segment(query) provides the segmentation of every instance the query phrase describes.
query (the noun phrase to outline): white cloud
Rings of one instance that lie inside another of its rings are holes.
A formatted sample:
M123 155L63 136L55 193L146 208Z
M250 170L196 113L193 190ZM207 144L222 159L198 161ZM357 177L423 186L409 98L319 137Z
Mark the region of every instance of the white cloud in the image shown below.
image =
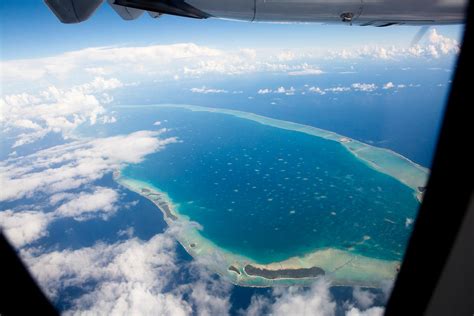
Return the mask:
M70 286L81 286L88 282L97 282L92 291L78 298L74 301L73 311L85 311L102 314L126 314L132 312L166 311L167 307L174 309L169 311L179 311L184 315L190 309L185 303L174 299L160 293L166 284L170 274L176 270L174 249L175 243L169 234L155 236L147 242L134 238L121 243L109 244L101 244L76 250L55 251L35 256L35 250L25 250L21 252L23 259L27 262L32 273L36 278L43 289L53 299L57 297L62 290Z
M38 211L21 211L17 212L10 210L5 210L0 212L0 226L5 234L16 247L21 247L42 237L47 235L47 231L46 228L50 221L51 215Z
M81 141L76 141L46 149L27 156L8 158L0 163L0 182L2 186L0 193L0 201L11 201L43 194L49 195L49 205L56 209L47 213L36 211L18 211L8 210L0 212L0 225L8 236L17 247L21 247L46 235L46 228L50 222L59 218L71 217L77 220L83 220L95 217L106 219L112 215L118 209L119 195L115 190L93 185L94 181L102 178L105 174L119 169L127 164L138 163L143 160L145 156L161 149L166 145L178 141L174 138L159 139L159 135L166 130L156 131L141 131L125 135ZM74 189L81 189L80 193L67 192Z
M178 287L174 292L181 297L189 297L188 301L192 302L193 308L197 315L229 315L230 308L231 306L229 298L233 285L228 282L218 278L205 268L203 268L207 265L199 260L192 262L188 267L189 273L193 275L194 281L185 284Z
M113 98L103 92L117 89L124 85L116 78L105 79L99 76L87 83L74 86L69 89L60 89L52 85L35 95L25 94L7 95L0 99L0 126L4 128L17 128L24 132L17 133L13 148L34 142L51 132L61 133L65 139L70 136L72 131L81 124L112 123L117 119L106 114L103 104L111 102Z
M31 155L24 157L8 159L0 163L0 176L3 188L0 193L0 201L16 200L25 197L29 197L39 192L51 194L77 188L100 178L106 173L114 171L126 164L141 162L146 155L161 149L168 144L176 142L176 138L159 139L158 137L164 130L159 131L141 131L130 134L82 141L76 141L37 152Z
M325 90L323 91L336 93L341 92L346 92L351 90L351 88L349 87L342 87L338 86L340 87L335 87L323 89Z
M134 237L135 231L134 227L131 226L126 229L120 230L117 233L118 236L128 236L126 237L130 238Z
M194 93L209 94L213 94L228 93L229 91L221 89L205 88L207 87L203 86L200 88L191 88L190 91Z
M329 290L329 284L324 280L319 280L313 284L313 285L308 292L298 287L290 287L287 292L285 289L276 289L273 294L277 296L277 301L272 305L271 310L274 315L291 315L289 314L298 315L319 315L323 316L328 315L333 315L335 311L336 305L332 300Z
M313 87L315 86L311 87L308 90L311 92L316 93L322 95L326 94L327 93L318 87Z
M208 58L217 58L222 55L222 51L189 43L167 45L155 45L139 47L96 47L75 51L68 52L51 57L30 59L5 61L1 63L3 80L7 82L26 82L42 80L46 78L50 80L67 78L73 73L80 75L84 73L89 74L113 74L126 73L129 77L135 74L148 75L153 75L161 71L169 74L171 69L180 63L191 63Z
M387 82L387 83L383 85L383 89L387 89L386 90L394 88L396 86L392 83L394 82Z
M364 290L357 286L353 288L353 296L358 306L364 309L366 309L374 304L374 301L376 297L376 295L368 290Z
M288 50L278 53L276 57L278 61L282 61L284 62L291 61L297 58L297 57L294 51L290 50Z
M93 187L93 191L90 193L83 192L76 195L71 193L58 193L49 198L50 206L54 206L60 202L64 203L54 210L47 212L38 211L10 210L0 211L0 226L3 230L5 234L17 248L21 248L43 237L48 235L47 227L50 223L59 218L72 217L77 220L83 220L93 218L99 216L105 220L115 212L118 208L119 195L116 191L108 188L98 187Z
M423 43L410 47L391 45L367 45L324 50L320 47L281 50L270 48L255 49L251 48L234 49L210 47L188 43L127 47L96 47L63 53L58 55L42 58L1 61L0 66L2 70L1 84L6 93L11 94L22 91L25 85L38 88L44 88L49 85L63 87L65 81L70 85L90 80L92 76L108 76L115 77L122 81L173 80L201 77L207 75L228 75L232 76L251 73L272 72L288 73L290 75L318 75L324 72L317 66L323 59L366 59L399 60L405 58L436 58L459 52L459 44L456 40L442 35L436 29L432 29Z
M331 316L335 314L336 304L333 300L329 291L329 283L324 279L319 279L309 289L297 286L293 286L286 288L274 288L272 292L273 302L266 298L261 296L254 296L251 301L250 305L246 311L247 315L260 315L264 313L274 315L312 315Z
M116 78L112 78L106 79L102 77L95 77L91 82L76 86L73 88L79 90L85 93L95 93L110 90L116 89L124 86L123 83Z
M296 90L295 88L291 86L290 88L286 88L282 86L281 86L275 90L273 90L273 93L280 94L290 95L294 95L294 94Z
M402 46L397 46L393 45L389 46L371 45L366 45L359 47L355 47L352 49L329 50L325 57L331 59L358 59L362 58L366 59L397 60L405 58L437 58L452 54L459 54L460 46L457 40L443 36L434 28L432 28L429 33L426 40L421 44L414 45L407 48Z
M292 71L288 72L287 74L291 76L296 76L313 75L319 75L324 73L322 70L318 69L307 68L302 70Z
M36 249L22 250L21 255L28 265L32 273L48 296L54 300L68 287L83 287L87 284L94 284L87 291L71 301L71 308L66 314L84 313L106 315L110 314L117 315L188 315L192 314L205 315L227 315L230 309L229 292L232 286L214 277L201 266L194 262L189 265L191 280L182 284L176 284L177 279L178 265L175 250L176 244L171 233L157 234L146 242L136 238L111 244L100 244L75 250L55 251L38 255Z
M106 218L116 211L117 209L116 203L118 202L119 196L115 190L108 188L100 187L96 187L92 193L81 193L62 205L55 211L55 215L65 217L72 217L77 220L81 220L89 218L92 213L100 213Z
M268 315L318 315L336 316L336 302L330 292L331 285L328 280L324 279L317 280L309 287L292 286L288 287L276 287L272 289L271 296L255 295L251 298L251 302L246 310L241 310L240 313L247 316ZM383 315L384 307L373 306L376 297L377 296L368 290L363 290L357 287L353 289L353 300L347 301L342 304L343 311L346 316L379 316Z
M251 297L251 301L249 305L245 311L241 309L240 314L243 316L243 315L248 316L255 316L266 315L270 314L269 312L271 305L271 301L266 297L259 295L255 295Z
M107 73L103 67L91 67L89 68L85 68L85 71L93 75L99 76L103 76L107 74Z
M373 307L366 310L361 311L355 307L353 307L346 312L346 316L380 316L384 315L384 313L385 309L381 307Z
M19 119L15 121L14 120L13 125L16 127L26 129L30 129L37 130L41 129L41 126L28 119Z
M372 83L373 84L363 83L355 83L350 86L357 91L370 92L371 92L377 89L377 87L376 85Z
M459 43L455 40L444 36L438 33L438 31L433 27L428 35L428 41L429 43L428 48L432 56L436 58L442 55L446 55L452 53L458 54L460 47Z
M260 94L267 94L272 93L272 90L270 89L264 88L266 89L259 89L257 93Z
M248 59L256 59L257 57L257 50L248 48L243 48L239 50L239 54L240 53L245 57Z

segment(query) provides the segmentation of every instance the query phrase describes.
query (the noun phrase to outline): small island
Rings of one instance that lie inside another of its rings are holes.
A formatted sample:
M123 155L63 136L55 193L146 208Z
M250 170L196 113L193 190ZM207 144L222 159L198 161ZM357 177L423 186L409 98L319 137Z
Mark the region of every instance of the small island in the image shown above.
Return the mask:
M244 267L244 270L247 275L254 276L262 277L266 279L271 279L271 280L284 278L288 279L315 278L321 276L325 274L324 270L318 267L303 268L293 269L283 269L273 270L262 268L256 267L250 264L249 264Z
M163 198L162 194L153 192L150 190L146 188L141 188L142 195L146 197L150 200L163 212L167 219L168 218L174 221L178 219L171 211L168 205L164 199Z
M241 273L235 266L231 265L232 266L229 266L228 270L231 271L232 271L238 274L239 276Z

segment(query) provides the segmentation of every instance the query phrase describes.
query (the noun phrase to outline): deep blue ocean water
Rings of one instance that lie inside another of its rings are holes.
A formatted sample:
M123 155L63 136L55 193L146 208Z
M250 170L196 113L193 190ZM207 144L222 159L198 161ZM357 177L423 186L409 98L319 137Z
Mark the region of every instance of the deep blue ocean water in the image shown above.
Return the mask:
M155 154L149 155L145 161L137 165L130 165L122 171L125 176L148 182L165 191L178 206L180 212L203 226L202 234L223 248L264 263L282 260L318 249L333 247L381 259L400 260L410 231L405 225L406 218L414 218L418 207L413 191L393 178L373 170L351 154L338 143L301 133L271 127L247 120L217 113L193 112L181 109L140 108L136 109L119 109L120 115L127 117L128 127L133 128L132 121L142 125L149 121L161 120L163 126L169 129L166 136L177 136L180 141Z
M362 60L349 63L343 60L332 60L321 63L321 68L326 73L316 76L290 76L278 73L241 75L227 78L213 76L203 81L201 77L184 81L165 81L131 87L118 92L115 96L115 103L128 105L169 103L201 105L206 107L227 108L250 112L274 118L308 125L332 131L377 146L390 149L428 168L430 166L445 105L448 95L455 62L454 58L445 59L441 58L427 61L413 60L404 60L403 62ZM379 88L373 92L363 92L353 91L342 93L327 93L323 95L308 92L308 87L315 86L321 89L335 87L349 87L354 83L373 83ZM272 93L261 95L256 92L261 88L275 89L281 86L296 88L295 94L290 96ZM230 93L212 94L191 93L190 88L204 86L209 88L224 89ZM389 81L396 85L403 84L404 88L385 90L381 87ZM243 91L232 95L233 91Z

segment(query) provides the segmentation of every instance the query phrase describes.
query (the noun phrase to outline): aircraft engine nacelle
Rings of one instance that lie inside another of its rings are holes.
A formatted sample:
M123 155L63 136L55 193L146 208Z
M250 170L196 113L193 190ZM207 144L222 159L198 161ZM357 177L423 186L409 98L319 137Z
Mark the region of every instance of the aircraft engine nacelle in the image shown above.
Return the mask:
M82 22L88 19L96 10L103 2L103 0L44 0L45 3L61 22L69 24Z

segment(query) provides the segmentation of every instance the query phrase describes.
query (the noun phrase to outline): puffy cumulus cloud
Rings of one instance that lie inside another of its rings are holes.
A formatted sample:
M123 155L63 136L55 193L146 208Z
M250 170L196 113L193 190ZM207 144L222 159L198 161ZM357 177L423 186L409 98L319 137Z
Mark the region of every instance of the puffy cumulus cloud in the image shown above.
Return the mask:
M52 215L37 211L20 211L16 212L11 210L0 211L0 226L5 234L16 247L21 247L42 237L47 235L47 231L46 228L50 221Z
M93 125L97 123L114 123L116 119L106 114L104 104L109 103L114 99L106 92L122 87L122 82L115 78L106 79L101 77L96 77L90 82L67 89L60 89L55 86L51 86L35 95L23 93L10 95L6 95L0 99L0 125L4 130L13 129L18 130L13 148L34 142L51 132L61 133L65 139L69 137L72 131L81 124L86 123Z
M263 89L259 89L257 93L262 95L264 94L268 94L272 92L272 90L267 88Z
M146 241L135 238L111 244L99 243L93 246L74 250L55 251L38 255L36 249L21 250L21 255L28 265L32 273L48 296L55 301L68 287L77 287L89 289L70 301L70 309L64 314L85 313L89 314L138 315L227 315L230 309L229 294L232 285L226 284L196 263L188 263L190 272L194 277L183 283L177 283L178 266L175 249L176 245L173 235L168 231L163 234L159 234Z
M221 89L205 88L207 87L203 86L200 88L191 88L190 91L194 93L209 94L213 94L228 93L229 91Z
M0 228L2 228L5 234L17 248L21 248L43 237L48 235L48 225L53 221L57 219L71 217L77 220L84 220L96 217L101 217L105 220L109 218L118 208L119 196L118 192L112 189L93 186L91 192L82 192L78 194L67 193L63 192L55 194L49 198L49 205L58 207L48 212L37 210L12 210L12 209L0 211Z
M304 85L304 89L301 93L303 94L307 93L304 90L306 90L309 92L321 95L324 95L328 93L338 93L347 92L351 91L372 92L378 89L378 86L372 83L355 83L350 86L339 86L335 87L325 88L314 86ZM294 95L297 90L293 87L287 88L281 86L273 90L268 88L260 89L256 92L261 95L273 93L277 94ZM398 85L394 85L391 81L383 86L383 89L402 88L407 86L402 84Z
M276 296L276 300L271 309L274 315L287 315L291 314L304 315L313 315L315 314L323 316L328 315L333 315L336 307L336 303L331 301L331 296L329 290L329 284L324 280L319 280L313 284L309 291L296 287L290 287L289 290L283 289L279 289L275 290L274 295Z
M293 87L286 88L282 86L277 88L272 90L273 89L264 88L266 89L260 89L256 92L259 94L266 94L273 93L277 94L294 95L296 91L297 90Z
M456 54L460 51L460 47L459 43L455 40L444 36L438 33L438 31L434 28L429 31L428 37L428 49L432 56L436 58L441 55L445 55L453 53Z
M0 182L2 186L0 193L0 201L12 201L43 194L48 195L48 204L54 209L46 214L40 211L8 210L0 212L0 225L8 236L17 247L21 247L46 235L46 228L50 222L59 218L71 217L77 220L83 220L95 217L106 219L116 212L119 202L119 193L112 189L93 185L93 183L108 173L115 171L127 164L139 163L147 155L162 149L168 144L176 142L177 138L158 138L166 129L162 129L158 131L141 131L125 135L89 140L76 141L42 150L27 156L8 158L0 163ZM72 189L80 190L80 193L70 193Z
M0 201L16 200L25 197L30 197L34 194L39 193L52 194L78 188L83 185L101 178L105 174L118 169L126 164L139 163L147 155L161 149L166 145L178 141L174 138L161 139L157 137L165 130L156 131L140 131L125 135L89 140L76 141L39 151L29 156L8 159L0 163L0 175L3 188L0 194Z
M329 289L330 285L328 281L324 279L318 280L308 289L302 287L294 286L287 288L274 288L272 292L272 301L262 296L256 296L252 297L251 303L247 309L243 314L252 315L270 314L273 315L313 315L330 316L335 315L336 305L331 296Z
M387 89L386 90L390 89L395 88L395 84L394 86L393 82L387 82L387 83L383 85L383 89Z
M282 86L281 86L274 90L273 89L273 93L280 94L290 95L294 95L296 90L292 85L290 88L286 88Z
M120 296L135 298L146 293L140 293L141 287L133 288L133 283L139 283L150 290L154 287L159 291L165 286L166 277L176 270L174 249L175 243L170 235L165 234L156 236L146 242L133 238L124 242L112 244L103 244L99 243L93 246L72 250L55 251L36 255L35 249L22 250L21 254L29 266L31 271L47 294L54 299L65 287L83 285L87 282L95 281L100 283L93 290L76 301L76 307L85 307L90 304L97 304L102 307L104 312L110 307L110 313L114 305L120 306ZM111 300L111 295L115 295L117 300ZM130 282L131 288L125 284ZM122 292L114 294L114 290ZM160 274L163 278L157 278ZM134 294L133 289L137 290Z
M251 302L246 310L240 310L241 315L253 316L266 314L273 315L321 315L334 316L342 311L337 310L336 301L330 291L331 283L326 279L318 279L308 288L297 286L274 288L270 296L255 295L251 298ZM376 316L383 315L384 307L373 306L377 295L368 290L364 290L357 287L353 291L353 296L352 300L346 301L341 305L342 310L345 315Z
M93 214L98 212L106 218L117 210L116 204L119 199L118 193L113 189L101 187L96 187L92 193L86 193L82 192L67 202L63 204L55 211L55 215L65 217L72 217L77 220L83 220L89 218Z
M315 86L311 87L308 90L311 92L316 93L322 95L326 94L326 92L320 88L318 87L313 87Z
M457 40L442 35L434 28L432 28L429 33L426 40L419 44L408 47L394 46L366 45L352 49L330 50L329 51L324 58L335 59L333 58L350 59L356 59L365 58L387 60L394 60L406 58L438 58L442 56L459 53L460 45Z
M371 83L372 84L366 83L354 83L350 86L355 90L357 91L370 92L374 91L378 88L377 87L375 84Z
M380 59L384 60L405 57L407 57L406 49L398 47L392 46L388 47L384 47L376 45L365 45L360 47L355 47L352 49L330 50L325 58L330 59L362 59L360 58L369 59Z
M305 91L321 95L324 95L328 93L340 93L352 91L368 92L372 92L378 89L377 85L373 83L354 83L350 86L341 86L326 88L314 86L304 85L303 91L300 93L305 94ZM277 94L294 95L297 90L292 86L288 88L281 86L277 88L272 90L267 88L258 90L257 93L263 95L272 93ZM386 83L388 84L383 85L382 89L403 88L407 85L399 84L401 85L396 85L391 82Z
M198 315L229 315L231 304L229 299L233 285L226 281L225 281L205 268L206 264L200 260L191 262L187 267L192 277L190 281L192 281L178 286L174 292L178 294L181 297L188 297L188 301L193 305L194 312Z
M384 315L384 313L385 309L381 307L372 307L368 309L362 311L355 307L352 307L346 312L346 316L380 316Z
M246 310L240 310L240 315L244 316L252 316L269 315L272 303L270 299L266 297L259 295L255 296L254 294L251 299L250 305L248 306Z
M346 92L351 90L351 88L349 87L343 87L339 86L337 87L333 87L324 89L324 91L329 92L337 93L342 92Z
M74 88L84 92L85 93L95 93L110 90L116 89L122 87L123 87L123 83L119 80L115 78L112 78L106 79L102 77L96 77L89 83L77 86Z
M376 295L369 290L364 290L361 288L356 286L353 290L353 296L358 306L365 309L373 305L376 297Z

